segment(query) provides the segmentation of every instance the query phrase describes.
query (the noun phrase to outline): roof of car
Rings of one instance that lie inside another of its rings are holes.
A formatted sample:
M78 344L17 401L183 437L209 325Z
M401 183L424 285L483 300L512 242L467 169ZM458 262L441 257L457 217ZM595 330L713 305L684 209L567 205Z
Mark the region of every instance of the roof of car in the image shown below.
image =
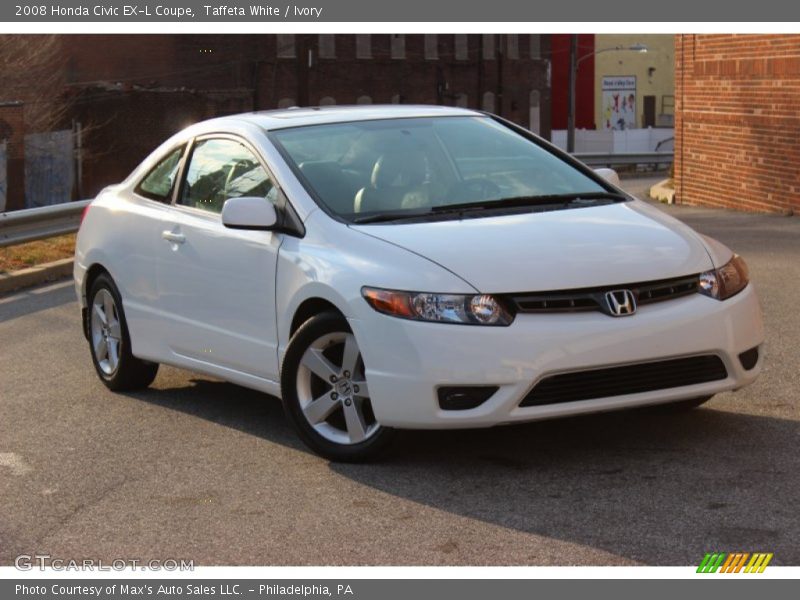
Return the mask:
M250 122L266 130L272 130L318 124L400 118L452 116L477 116L481 114L477 111L455 107L424 105L389 105L330 106L303 108L296 107L284 109L237 114L216 119L217 123L228 119L243 120Z

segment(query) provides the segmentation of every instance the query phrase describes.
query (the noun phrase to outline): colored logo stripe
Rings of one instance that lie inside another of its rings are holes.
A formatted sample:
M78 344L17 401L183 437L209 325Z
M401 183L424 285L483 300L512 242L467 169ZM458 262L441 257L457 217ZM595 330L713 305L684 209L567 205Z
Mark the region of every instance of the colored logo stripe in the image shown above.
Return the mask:
M747 553L737 552L735 553L706 553L696 572L701 573L737 573L741 572L748 573L763 573L773 556L773 553Z
M754 554L744 571L746 573L763 573L773 556L773 553L758 553Z
M721 569L720 573L738 573L744 565L745 562L750 555L749 553L733 553L728 555L728 557Z
M726 556L726 553L707 553L697 570L698 573L714 573L719 568Z

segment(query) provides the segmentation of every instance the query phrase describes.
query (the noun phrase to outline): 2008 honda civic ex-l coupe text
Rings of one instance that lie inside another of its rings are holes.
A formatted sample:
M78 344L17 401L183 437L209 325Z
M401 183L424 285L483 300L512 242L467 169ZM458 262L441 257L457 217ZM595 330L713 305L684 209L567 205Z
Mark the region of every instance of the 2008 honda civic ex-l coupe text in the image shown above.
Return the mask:
M85 213L78 237L74 276L97 375L113 390L141 388L153 382L159 362L186 368L282 397L287 416L303 440L318 453L336 460L365 460L386 445L394 429L480 427L660 403L694 407L716 393L750 384L761 370L763 330L759 306L743 260L725 247L616 188L613 172L595 173L529 132L492 115L446 107L376 106L291 109L219 118L191 126L162 145L122 183L104 190Z

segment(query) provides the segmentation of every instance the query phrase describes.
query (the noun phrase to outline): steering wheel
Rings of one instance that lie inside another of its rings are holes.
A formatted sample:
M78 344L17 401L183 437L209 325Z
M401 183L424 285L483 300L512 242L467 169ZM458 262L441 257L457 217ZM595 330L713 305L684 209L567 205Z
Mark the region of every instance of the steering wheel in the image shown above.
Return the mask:
M499 186L490 180L485 178L478 178L476 179L464 180L455 185L452 193L460 199L457 201L484 200L498 197L502 194Z

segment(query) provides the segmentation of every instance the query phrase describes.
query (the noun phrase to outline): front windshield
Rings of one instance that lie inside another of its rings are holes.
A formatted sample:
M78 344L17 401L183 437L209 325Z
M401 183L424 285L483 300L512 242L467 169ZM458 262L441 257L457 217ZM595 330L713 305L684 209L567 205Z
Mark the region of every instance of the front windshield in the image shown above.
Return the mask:
M601 185L546 150L489 117L450 117L389 119L308 126L275 131L272 135L310 192L333 213L348 220L381 213L417 213L436 208L471 203L479 205L501 200L544 196L601 193L605 191Z

